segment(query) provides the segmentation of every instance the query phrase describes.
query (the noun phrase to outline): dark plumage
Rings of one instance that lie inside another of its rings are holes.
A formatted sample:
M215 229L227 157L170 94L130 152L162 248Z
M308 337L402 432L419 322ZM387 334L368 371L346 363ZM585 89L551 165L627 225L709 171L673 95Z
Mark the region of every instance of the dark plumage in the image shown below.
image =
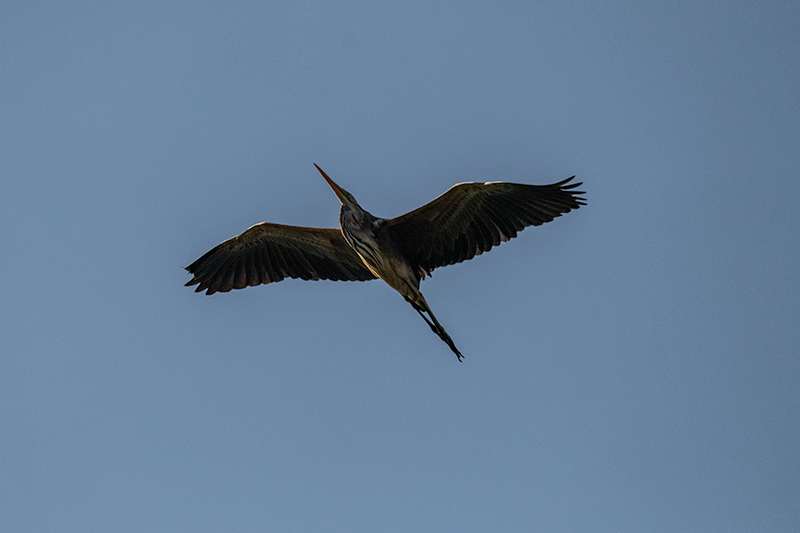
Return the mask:
M197 285L196 291L210 294L280 281L288 277L309 280L361 281L381 278L403 295L461 360L461 355L430 309L419 290L419 281L436 268L468 260L514 237L526 227L541 225L585 204L584 192L575 190L582 183L570 183L574 176L557 183L542 186L499 182L457 184L429 203L404 215L388 220L375 217L361 208L350 193L342 189L317 167L342 202L340 229L298 227L263 222L253 226L240 235L218 245L186 268L193 276L186 286Z
M357 254L345 241L340 230L331 228L314 228L290 226L263 222L253 226L240 235L224 242L212 249L186 268L194 277L186 285L197 285L196 292L206 291L208 295L221 292L280 281L288 277L306 280L363 281L377 278L365 266Z
M586 193L573 190L583 183L568 184L575 176L554 184L541 186L500 182L456 184L440 196L422 207L387 222L389 233L400 250L410 262L428 273L434 269L468 260L514 237L526 227L541 225L585 204L585 200L576 196Z

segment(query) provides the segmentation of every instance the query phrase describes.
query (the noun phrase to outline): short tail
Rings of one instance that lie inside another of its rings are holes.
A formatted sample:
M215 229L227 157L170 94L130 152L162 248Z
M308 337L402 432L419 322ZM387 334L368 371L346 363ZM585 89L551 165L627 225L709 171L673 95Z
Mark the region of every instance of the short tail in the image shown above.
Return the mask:
M463 361L463 356L456 347L452 339L438 321L423 297L421 300L421 304L409 301L414 308L426 322L434 333L449 346L451 350L455 353L459 361ZM431 321L423 314L426 313L430 316Z

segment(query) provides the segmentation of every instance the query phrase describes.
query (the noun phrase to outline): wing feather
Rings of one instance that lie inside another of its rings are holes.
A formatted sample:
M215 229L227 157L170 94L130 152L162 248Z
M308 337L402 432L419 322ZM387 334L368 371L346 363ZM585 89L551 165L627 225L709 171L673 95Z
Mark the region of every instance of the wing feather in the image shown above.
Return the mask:
M264 223L253 226L240 235L218 245L186 268L193 276L186 286L198 285L195 291L210 294L280 281L288 277L309 280L324 279L350 281L361 281L376 279L344 239L339 229L330 228L311 228Z
M455 185L443 194L427 204L402 216L387 221L387 229L398 248L416 268L428 273L436 268L468 260L514 237L526 227L541 225L586 204L585 199L580 197L585 192L574 190L582 183L569 183L575 176L560 182L542 186L499 182L489 183L464 183Z

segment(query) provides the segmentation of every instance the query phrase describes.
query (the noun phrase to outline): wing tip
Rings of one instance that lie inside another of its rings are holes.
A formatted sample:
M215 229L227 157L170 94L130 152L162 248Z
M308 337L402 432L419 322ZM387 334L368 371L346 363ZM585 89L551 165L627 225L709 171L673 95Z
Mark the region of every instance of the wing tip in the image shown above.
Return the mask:
M574 175L553 185L572 196L572 200L577 204L575 209L582 205L587 205L587 199L579 197L579 195L585 195L587 192L580 190L574 190L578 187L582 186L583 182L570 183L576 176Z

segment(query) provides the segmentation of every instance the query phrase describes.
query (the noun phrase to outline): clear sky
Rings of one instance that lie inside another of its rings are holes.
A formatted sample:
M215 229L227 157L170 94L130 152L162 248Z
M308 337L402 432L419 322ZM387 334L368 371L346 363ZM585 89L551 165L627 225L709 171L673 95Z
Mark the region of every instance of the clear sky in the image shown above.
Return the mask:
M0 11L0 531L387 531L795 531L800 518L800 214L800 4L796 2L7 2ZM589 204L469 262L437 270L421 289L466 358L461 364L400 296L384 284L294 280L207 297L187 288L185 267L213 246L260 221L335 227L340 203L311 163L317 163L376 216L393 217L422 205L459 181L508 181L543 184L578 175Z

